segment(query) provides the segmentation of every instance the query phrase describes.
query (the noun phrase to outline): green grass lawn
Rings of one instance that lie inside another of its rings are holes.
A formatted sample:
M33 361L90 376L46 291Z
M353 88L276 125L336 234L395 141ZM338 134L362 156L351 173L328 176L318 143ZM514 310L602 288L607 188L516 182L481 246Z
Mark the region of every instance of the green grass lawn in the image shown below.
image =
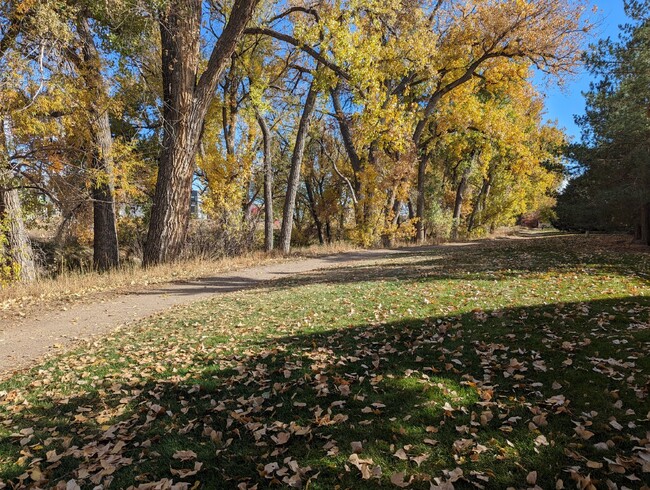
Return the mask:
M305 487L314 489L413 488L644 488L650 477L649 431L650 255L622 245L628 238L542 236L529 240L495 240L466 245L412 250L376 263L297 276L262 288L224 295L153 318L54 359L0 385L0 488L95 488L230 488Z

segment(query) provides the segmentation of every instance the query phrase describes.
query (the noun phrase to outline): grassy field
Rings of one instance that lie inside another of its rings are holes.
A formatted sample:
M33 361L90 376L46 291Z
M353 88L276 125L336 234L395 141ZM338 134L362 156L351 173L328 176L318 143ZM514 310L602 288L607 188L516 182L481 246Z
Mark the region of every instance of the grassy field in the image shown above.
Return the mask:
M505 239L458 246L417 249L371 264L301 275L263 288L228 294L157 317L38 366L0 385L0 487L65 488L232 488L305 487L313 489L416 488L429 489L494 488L645 488L650 474L649 429L650 255L627 246L627 237L547 236L527 240Z

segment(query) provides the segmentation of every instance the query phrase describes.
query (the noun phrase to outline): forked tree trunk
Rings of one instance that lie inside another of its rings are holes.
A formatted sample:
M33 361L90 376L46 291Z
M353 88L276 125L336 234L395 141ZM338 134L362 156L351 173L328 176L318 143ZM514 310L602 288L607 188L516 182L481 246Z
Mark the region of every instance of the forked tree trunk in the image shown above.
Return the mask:
M169 0L159 16L162 53L163 108L164 133L157 180L144 256L144 266L175 260L179 256L186 237L190 214L190 200L192 177L203 124L217 84L231 57L256 4L256 0L235 0L229 19L213 49L204 72L198 77L202 59L200 52L201 42L202 0Z
M315 109L317 97L317 91L314 81L312 81L306 99L299 125L291 161L291 166L287 186L287 190L284 203L282 224L280 238L280 248L284 254L288 254L290 249L296 198L300 179L301 166L311 118Z
M93 262L95 269L102 271L117 267L119 263L119 254L114 193L114 164L112 152L113 142L107 105L108 94L101 71L101 59L86 17L78 21L78 30L82 43L83 63L78 63L77 68L81 73L87 89L92 98L89 111L93 158L92 163L94 173L92 187L94 232L93 245Z

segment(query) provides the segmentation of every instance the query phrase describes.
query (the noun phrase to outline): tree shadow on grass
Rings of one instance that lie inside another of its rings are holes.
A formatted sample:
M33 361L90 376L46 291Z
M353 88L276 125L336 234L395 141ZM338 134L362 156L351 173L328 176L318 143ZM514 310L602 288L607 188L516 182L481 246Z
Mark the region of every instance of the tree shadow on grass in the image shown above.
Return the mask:
M648 360L643 357L650 339L648 333L649 297L630 298L482 311L447 317L429 317L291 335L236 340L243 346L237 349L228 339L206 337L192 346L170 346L167 358L152 356L147 365L131 365L117 344L78 370L57 372L57 363L75 363L74 356L63 357L31 373L32 386L20 386L20 379L8 383L0 402L4 419L0 441L0 478L10 487L50 488L74 479L82 487L124 488L146 482L159 482L159 488L171 488L171 481L201 488L241 488L308 485L312 488L393 488L405 481L411 489L449 482L457 488L524 488L532 470L540 488L555 488L556 480L592 481L601 487L608 478L620 485L643 479L641 454L647 420ZM58 394L57 383L69 383L70 395ZM29 402L22 398L25 391L33 391Z

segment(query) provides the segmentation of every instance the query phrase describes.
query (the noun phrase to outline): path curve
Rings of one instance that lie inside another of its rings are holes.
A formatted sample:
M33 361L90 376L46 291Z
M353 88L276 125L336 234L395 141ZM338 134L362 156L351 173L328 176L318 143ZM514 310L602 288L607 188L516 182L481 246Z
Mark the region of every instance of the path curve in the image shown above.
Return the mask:
M34 361L48 354L68 348L79 340L90 339L111 331L119 326L140 320L178 305L183 305L208 298L216 294L241 290L300 273L347 265L362 261L376 260L407 251L403 249L381 249L350 252L318 258L313 258L264 266L253 267L191 281L163 284L153 288L132 293L120 294L111 298L83 304L72 305L66 310L50 311L0 326L0 378L33 365Z

